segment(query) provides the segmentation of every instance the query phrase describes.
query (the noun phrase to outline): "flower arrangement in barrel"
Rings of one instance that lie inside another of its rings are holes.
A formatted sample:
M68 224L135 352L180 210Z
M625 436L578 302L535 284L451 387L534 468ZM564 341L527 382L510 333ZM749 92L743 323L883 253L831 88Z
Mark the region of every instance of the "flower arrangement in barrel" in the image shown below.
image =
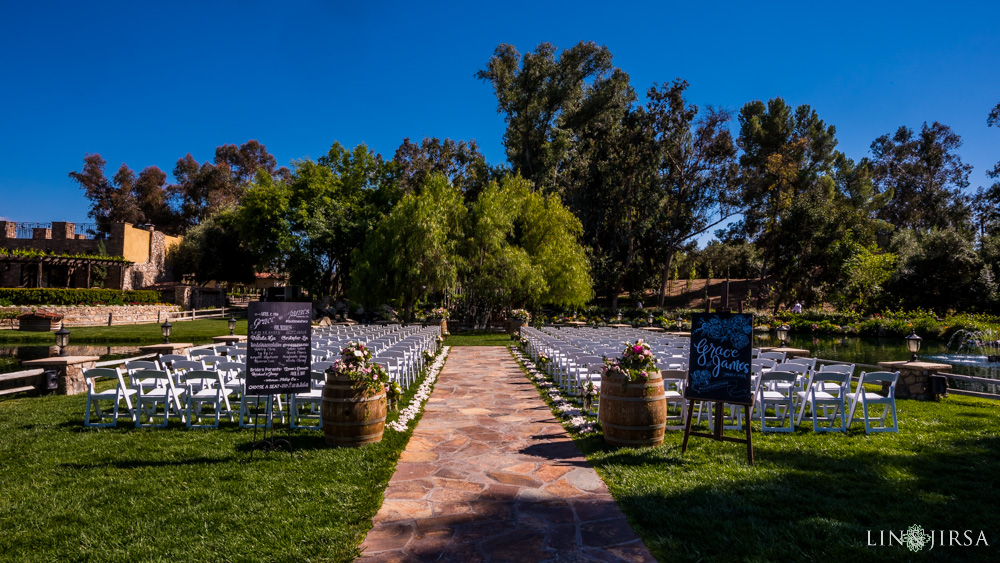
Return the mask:
M335 360L329 371L338 376L347 376L357 384L365 387L371 391L382 391L389 383L389 376L384 367L373 362L371 350L362 343L351 341L342 349L341 357Z
M649 345L640 339L633 343L628 343L620 357L613 359L605 358L603 371L604 375L620 375L628 382L644 381L648 379L651 373L657 371L656 364L656 359Z
M439 307L432 310L431 312L433 317L444 319L448 319L450 316L450 312L447 308L443 307Z
M511 311L510 316L511 320L519 321L524 324L530 323L531 318L531 314L527 310L523 309L515 309Z

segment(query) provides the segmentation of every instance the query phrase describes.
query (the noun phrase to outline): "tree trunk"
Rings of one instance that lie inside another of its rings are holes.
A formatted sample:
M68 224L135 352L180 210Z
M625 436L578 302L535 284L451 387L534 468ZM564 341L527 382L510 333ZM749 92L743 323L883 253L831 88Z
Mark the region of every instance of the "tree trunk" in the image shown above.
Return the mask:
M668 286L670 279L670 271L675 251L669 251L663 268L661 284L657 300L657 307L661 308L663 307Z

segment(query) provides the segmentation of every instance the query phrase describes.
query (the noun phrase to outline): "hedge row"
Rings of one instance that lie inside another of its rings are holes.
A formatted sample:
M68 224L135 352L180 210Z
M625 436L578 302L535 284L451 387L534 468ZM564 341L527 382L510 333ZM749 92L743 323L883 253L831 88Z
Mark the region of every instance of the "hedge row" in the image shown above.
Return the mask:
M0 304L29 306L36 305L144 305L156 304L161 301L161 295L159 291L149 290L141 290L125 291L109 289L86 289L18 288L0 288Z

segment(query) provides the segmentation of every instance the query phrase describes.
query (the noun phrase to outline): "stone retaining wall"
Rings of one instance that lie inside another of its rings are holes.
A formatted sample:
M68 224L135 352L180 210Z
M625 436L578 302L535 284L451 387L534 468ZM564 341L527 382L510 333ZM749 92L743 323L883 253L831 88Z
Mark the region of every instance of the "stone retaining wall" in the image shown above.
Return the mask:
M107 325L109 313L112 317L112 325L162 322L165 317L162 313L181 311L182 307L175 305L115 305L93 306L50 306L12 306L4 309L18 311L18 314L29 313L35 310L45 311L63 315L65 326Z

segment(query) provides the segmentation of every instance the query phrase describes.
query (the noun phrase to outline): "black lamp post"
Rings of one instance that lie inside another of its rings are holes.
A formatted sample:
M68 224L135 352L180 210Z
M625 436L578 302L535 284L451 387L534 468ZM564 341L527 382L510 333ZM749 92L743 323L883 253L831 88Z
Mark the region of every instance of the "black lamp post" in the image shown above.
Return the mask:
M647 322L649 326L652 326L654 319L653 314L650 312L647 318Z
M782 346L784 346L788 338L789 328L787 324L784 324L776 329L777 336Z
M905 338L906 342L907 348L911 355L910 361L912 362L917 361L917 352L919 352L921 346L921 342L922 338L915 334L915 331L911 331L910 335Z
M171 333L172 325L168 320L161 325L161 333L164 338L164 344L170 344L169 338Z
M230 331L230 336L234 336L234 331L237 321L234 316L230 316L232 317L228 320L228 327Z
M66 348L69 342L70 332L65 327L64 323L62 323L60 329L55 332L56 342L60 349L59 352L59 356L62 357L66 356Z
M676 324L676 328L678 332L682 331L683 327L683 318L680 316L678 316L675 322Z

